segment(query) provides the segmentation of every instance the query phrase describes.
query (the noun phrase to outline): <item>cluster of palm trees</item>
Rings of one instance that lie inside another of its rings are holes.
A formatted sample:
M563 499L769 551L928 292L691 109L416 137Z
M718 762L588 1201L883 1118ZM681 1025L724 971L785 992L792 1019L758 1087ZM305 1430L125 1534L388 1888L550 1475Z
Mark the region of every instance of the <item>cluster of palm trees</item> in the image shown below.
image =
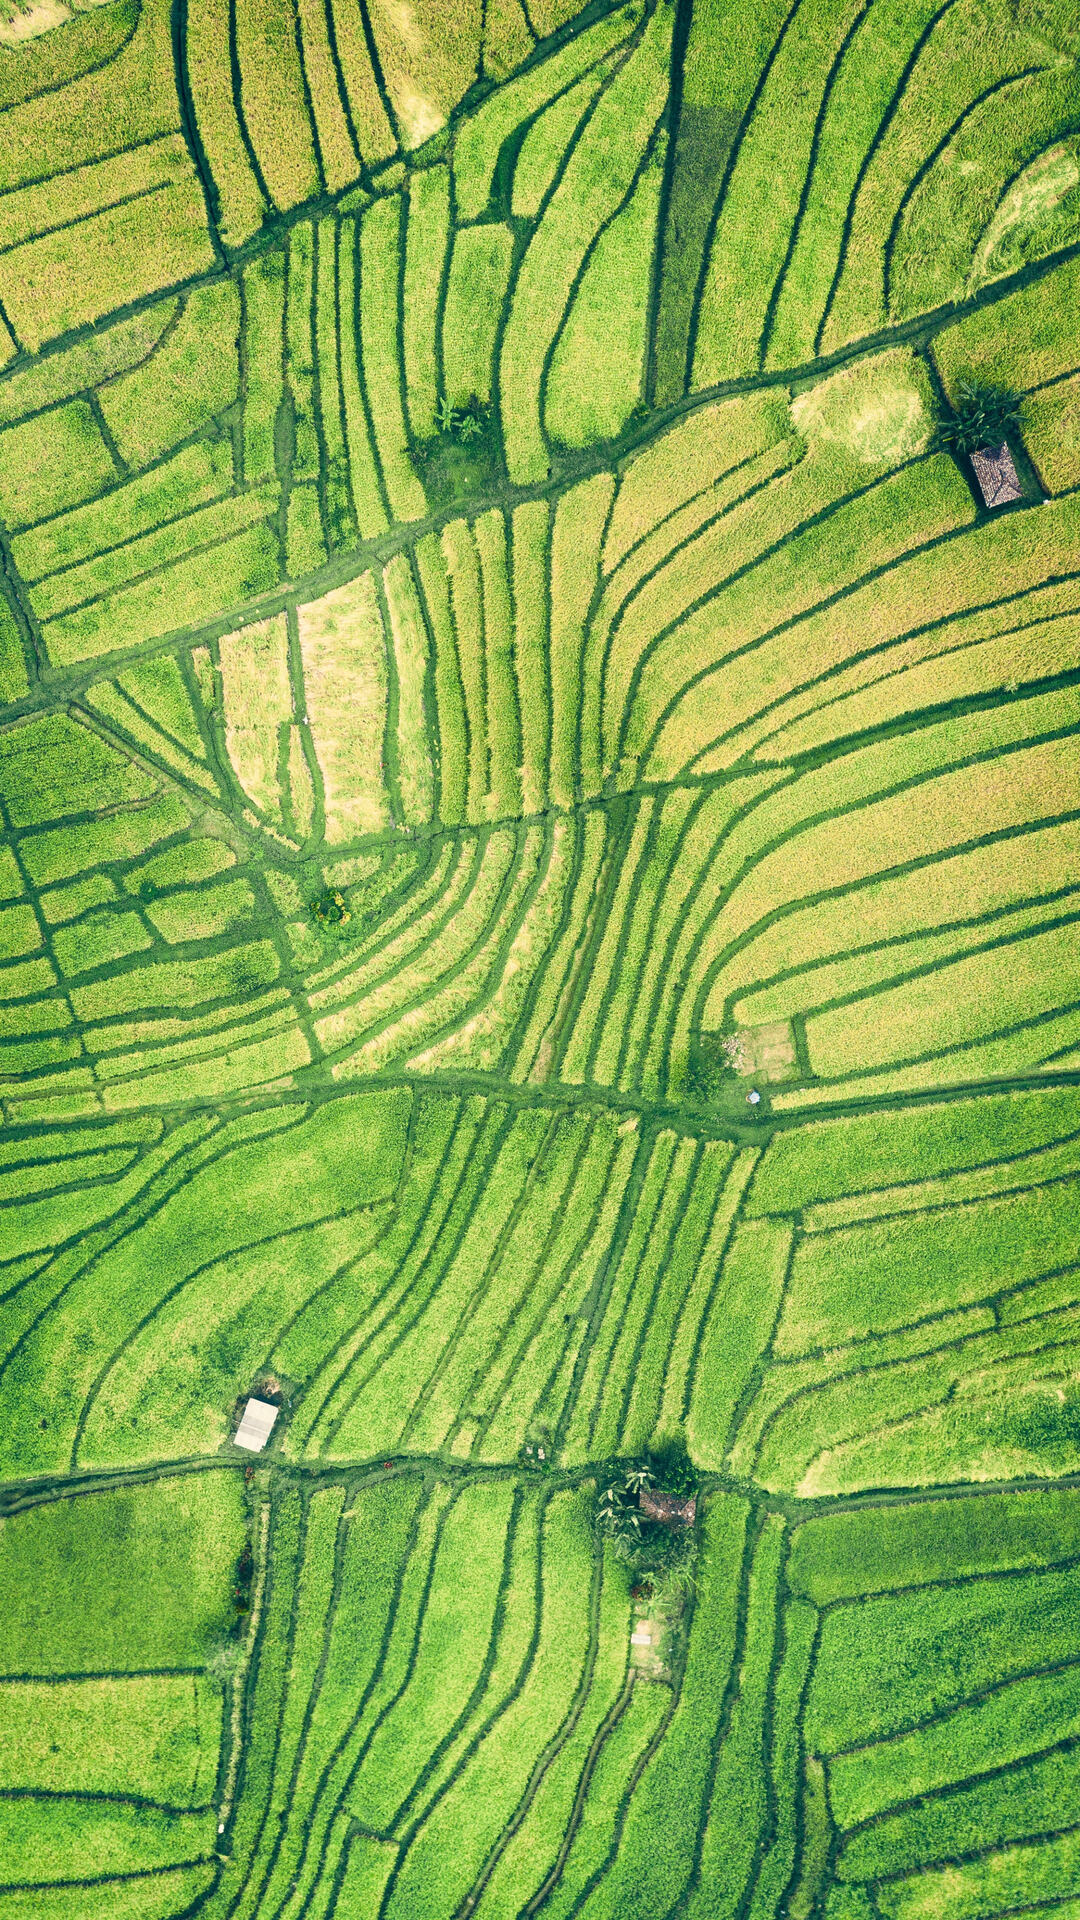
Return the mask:
M645 1583L660 1601L680 1598L694 1590L697 1550L695 1525L673 1524L651 1519L641 1509L641 1493L653 1487L683 1498L696 1492L696 1476L683 1443L674 1443L629 1465L619 1477L600 1490L597 1507L597 1524L601 1537L611 1541L617 1557L624 1562L639 1584Z
M465 406L452 406L444 394L439 397L436 407L436 423L439 433L466 444L479 438L490 421L491 411L490 405L473 394Z

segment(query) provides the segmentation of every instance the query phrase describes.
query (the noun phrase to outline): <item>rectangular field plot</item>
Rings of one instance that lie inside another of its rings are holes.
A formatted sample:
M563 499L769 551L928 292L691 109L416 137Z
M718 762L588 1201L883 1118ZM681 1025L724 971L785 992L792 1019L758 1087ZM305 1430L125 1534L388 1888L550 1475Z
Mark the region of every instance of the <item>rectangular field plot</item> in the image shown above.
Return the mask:
M246 1539L242 1485L238 1473L169 1477L136 1487L43 1500L7 1514L0 1531L0 1597L6 1621L0 1682L0 1826L3 1836L5 1900L53 1900L66 1885L71 1911L81 1911L82 1882L105 1887L115 1875L120 1912L144 1875L159 1878L160 1890L204 1886L219 1824L215 1804L226 1709L221 1677L206 1672L237 1619L232 1588Z
M158 1869L207 1858L218 1826L212 1810L198 1814L156 1811L73 1796L58 1803L51 1797L20 1796L0 1803L0 1838L6 1870L14 1884L58 1883Z
M10 1891L0 1894L0 1913L8 1920L67 1920L76 1898L81 1920L168 1920L206 1895L214 1883L213 1866L208 1863L171 1870L153 1871L134 1877L72 1885L59 1882L22 1891Z
M342 1491L326 1488L299 1504L288 1494L276 1502L268 1539L279 1586L271 1597L253 1678L254 1728L281 1705L276 1768L253 1767L245 1779L221 1887L231 1895L249 1873L314 1903L347 1862L346 1883L385 1885L399 1912L449 1918L463 1900L497 1912L546 1892L555 1913L567 1911L590 1877L603 1885L603 1912L620 1911L633 1884L652 1902L685 1886L698 1844L723 1846L730 1821L744 1837L729 1873L735 1889L749 1884L762 1815L760 1775L748 1758L761 1733L762 1684L777 1657L775 1595L783 1526L774 1519L758 1541L747 1536L745 1503L722 1496L709 1506L702 1537L702 1597L689 1631L688 1664L676 1691L628 1676L630 1610L627 1574L614 1556L599 1549L588 1520L591 1488L554 1490L537 1480L516 1491L497 1478L456 1486L400 1475L363 1482L344 1505ZM730 1730L718 1731L721 1699L732 1666L737 1596L742 1572L749 1580L751 1653ZM646 1835L661 1816L673 1843L660 1860L651 1854ZM360 1824L352 1831L337 1809L342 1791ZM282 1767L293 1781L289 1800L282 1799ZM618 1806L627 1814L621 1836L612 1827ZM731 1784L750 1763L745 1786Z
M1080 1189L1073 1179L1023 1192L936 1210L924 1218L913 1216L846 1228L802 1239L794 1261L791 1287L776 1340L780 1353L790 1354L902 1325L1013 1289L1067 1264L1075 1251ZM847 1278L854 1269L863 1273L866 1291L863 1303L851 1301Z
M812 1497L884 1486L904 1487L1068 1474L1075 1468L1079 1282L1073 1221L1078 1166L1077 1103L1074 1088L992 1094L807 1125L778 1135L762 1160L745 1202L746 1215L798 1221L793 1258L769 1354L730 1445L732 1464L756 1471L766 1485Z
M0 1212L22 1230L15 1247L41 1264L12 1290L1 1319L9 1372L0 1405L0 1442L11 1473L56 1470L71 1453L95 1468L219 1453L235 1429L234 1409L265 1370L291 1384L271 1452L329 1461L398 1452L509 1464L540 1431L553 1457L580 1467L597 1448L631 1453L687 1418L702 1465L722 1461L730 1419L757 1374L785 1282L793 1229L785 1220L735 1223L756 1155L670 1128L645 1133L597 1107L417 1093L401 1087L263 1109L212 1124L141 1122L142 1140L94 1153L100 1122L59 1137L42 1171L14 1164L12 1178L41 1196Z
M103 1676L90 1679L6 1680L0 1688L0 1785L5 1789L78 1792L141 1797L177 1808L206 1803L213 1789L222 1715L222 1697L199 1672Z
M816 1520L796 1531L791 1566L795 1586L826 1605L802 1728L809 1750L824 1756L831 1809L840 1842L835 1872L842 1884L872 1886L879 1910L919 1912L917 1888L951 1890L944 1912L996 1912L994 1907L952 1905L965 1878L1020 1872L1024 1844L1042 1843L1026 1857L1048 1895L1071 1889L1070 1855L1055 1837L1073 1790L1069 1778L1074 1746L1076 1641L1070 1618L1074 1599L1077 1516L1072 1492L1004 1495L862 1509L859 1513Z
M0 226L0 297L21 341L32 351L42 343L149 293L174 285L212 266L213 254L206 228L206 211L198 179L182 137L173 134L62 175L62 186L54 179L6 195Z
M230 1575L243 1543L239 1476L218 1471L202 1475L163 1480L158 1486L45 1502L6 1519L0 1539L0 1583L6 1626L2 1659L3 1676L62 1676L142 1669L197 1669L204 1664L226 1619ZM145 1577L151 1564L158 1569L153 1580Z

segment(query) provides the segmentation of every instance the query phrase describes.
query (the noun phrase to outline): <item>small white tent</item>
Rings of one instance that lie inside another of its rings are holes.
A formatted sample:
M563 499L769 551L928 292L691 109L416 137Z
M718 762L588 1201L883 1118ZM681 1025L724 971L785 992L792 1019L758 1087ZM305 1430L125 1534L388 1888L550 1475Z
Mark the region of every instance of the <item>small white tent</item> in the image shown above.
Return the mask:
M271 1404L251 1397L247 1403L235 1439L236 1445L252 1452L261 1451L266 1445L278 1415L278 1409Z

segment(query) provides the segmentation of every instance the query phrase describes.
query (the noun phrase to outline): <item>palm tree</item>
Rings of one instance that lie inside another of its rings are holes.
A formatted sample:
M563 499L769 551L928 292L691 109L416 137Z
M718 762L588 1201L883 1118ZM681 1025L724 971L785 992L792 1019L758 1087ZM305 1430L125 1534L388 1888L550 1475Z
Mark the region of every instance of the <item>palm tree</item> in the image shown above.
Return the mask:
M938 418L937 437L941 445L965 454L1000 445L1020 428L1022 417L1022 400L1005 388L964 382L958 386L952 413Z
M643 1464L638 1464L627 1471L625 1482L626 1491L630 1494L639 1494L645 1488L653 1484L654 1476L649 1467Z

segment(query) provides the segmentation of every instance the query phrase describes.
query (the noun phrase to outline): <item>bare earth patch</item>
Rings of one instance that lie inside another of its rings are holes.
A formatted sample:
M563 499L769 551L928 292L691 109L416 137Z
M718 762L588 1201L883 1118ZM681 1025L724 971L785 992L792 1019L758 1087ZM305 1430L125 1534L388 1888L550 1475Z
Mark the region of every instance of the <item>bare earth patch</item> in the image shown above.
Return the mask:
M630 1652L630 1665L636 1676L670 1685L674 1681L671 1660L675 1633L682 1613L682 1602L678 1599L665 1603L658 1601L655 1596L642 1597L632 1601Z
M763 1078L770 1082L778 1082L794 1076L796 1069L796 1055L794 1042L789 1022L781 1021L739 1029L734 1037L735 1043L731 1050L731 1059L737 1073L744 1078Z

